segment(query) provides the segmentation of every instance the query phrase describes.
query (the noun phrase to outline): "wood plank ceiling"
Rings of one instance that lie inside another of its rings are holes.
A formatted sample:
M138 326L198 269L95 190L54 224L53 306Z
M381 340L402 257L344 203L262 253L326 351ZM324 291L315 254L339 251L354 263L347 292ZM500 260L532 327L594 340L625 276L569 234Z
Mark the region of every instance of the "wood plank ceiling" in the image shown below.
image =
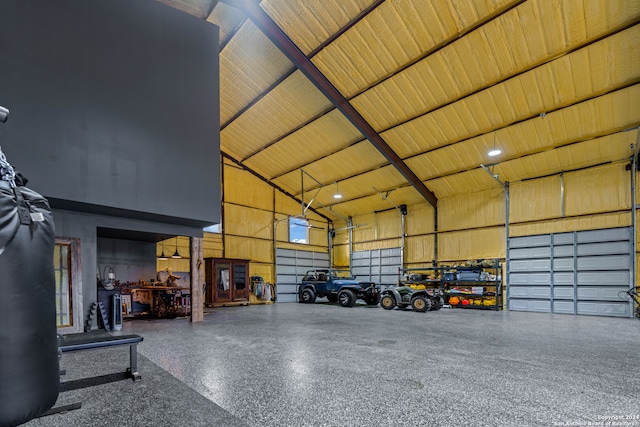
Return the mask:
M638 130L626 131L640 125L640 0L601 1L597 0L304 0L158 0L220 27L220 70L221 152L286 192L306 201L319 190L312 206L328 218L336 219L425 201L425 194L401 169L405 167L438 199L500 186L480 165L489 165L500 180L512 182L629 159ZM265 21L297 49L303 59L335 89L345 105L328 99L326 90L311 79L309 72L302 69L265 34ZM344 111L352 109L391 151L385 152ZM494 146L503 150L496 158L486 155ZM333 199L337 184L343 199ZM312 179L301 180L302 171Z

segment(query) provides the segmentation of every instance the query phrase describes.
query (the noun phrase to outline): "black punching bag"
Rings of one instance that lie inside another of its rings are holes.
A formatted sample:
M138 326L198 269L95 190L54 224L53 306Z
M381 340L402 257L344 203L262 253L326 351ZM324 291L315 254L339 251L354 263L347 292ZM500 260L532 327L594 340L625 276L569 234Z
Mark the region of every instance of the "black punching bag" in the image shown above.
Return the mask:
M59 391L59 370L53 261L55 238L52 215L47 200L42 196L24 186L26 180L15 174L0 149L0 426L14 426L46 413L56 402Z

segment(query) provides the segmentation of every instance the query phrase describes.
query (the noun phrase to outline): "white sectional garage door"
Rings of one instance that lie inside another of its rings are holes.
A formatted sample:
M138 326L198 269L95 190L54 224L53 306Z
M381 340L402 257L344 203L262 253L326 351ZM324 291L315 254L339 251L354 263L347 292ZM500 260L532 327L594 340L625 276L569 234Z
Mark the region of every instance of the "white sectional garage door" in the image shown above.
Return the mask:
M401 248L388 248L383 249L360 251L353 252L351 260L351 272L360 282L374 282L382 285L397 284L399 269L402 265Z
M607 229L531 236L515 237L509 239L507 297L509 310L529 311L625 317L632 317L631 305L619 296L630 287L632 262L632 230L628 228Z
M305 274L307 270L317 268L329 268L329 257L328 253L287 249L277 249L276 254L276 282L277 286L276 297L277 302L297 302L297 285Z

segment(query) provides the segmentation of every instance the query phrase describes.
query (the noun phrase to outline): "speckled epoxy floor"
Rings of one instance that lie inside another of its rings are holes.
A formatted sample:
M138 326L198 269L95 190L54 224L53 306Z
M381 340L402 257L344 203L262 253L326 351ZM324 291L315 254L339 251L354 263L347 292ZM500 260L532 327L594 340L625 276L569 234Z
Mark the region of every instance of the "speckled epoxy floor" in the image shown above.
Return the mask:
M206 315L203 323L190 323L188 319L131 321L125 323L122 333L136 333L145 337L139 349L143 382L149 390L128 403L138 422L101 414L101 425L174 425L175 420L160 416L151 403L155 398L150 376L164 377L155 387L175 390L157 390L157 394L184 400L179 406L194 404L182 425L316 426L512 426L606 425L607 421L626 421L624 425L640 427L640 376L632 370L640 365L640 321L633 319L452 309L423 313L358 306L350 309L328 304L281 303L276 305L216 308ZM63 422L72 412L29 422L34 425L71 425ZM116 383L126 394L140 385L128 381ZM91 405L79 411L94 411Z

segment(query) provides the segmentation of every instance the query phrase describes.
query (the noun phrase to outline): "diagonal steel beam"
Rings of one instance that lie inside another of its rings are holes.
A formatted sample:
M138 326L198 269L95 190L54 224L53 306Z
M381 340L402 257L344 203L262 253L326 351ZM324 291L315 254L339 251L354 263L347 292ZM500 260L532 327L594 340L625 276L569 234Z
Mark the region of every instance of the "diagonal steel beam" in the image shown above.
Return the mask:
M241 9L253 22L307 77L384 156L433 207L437 207L437 198L393 150L366 120L348 101L326 77L304 54L254 0L220 0L229 5Z

